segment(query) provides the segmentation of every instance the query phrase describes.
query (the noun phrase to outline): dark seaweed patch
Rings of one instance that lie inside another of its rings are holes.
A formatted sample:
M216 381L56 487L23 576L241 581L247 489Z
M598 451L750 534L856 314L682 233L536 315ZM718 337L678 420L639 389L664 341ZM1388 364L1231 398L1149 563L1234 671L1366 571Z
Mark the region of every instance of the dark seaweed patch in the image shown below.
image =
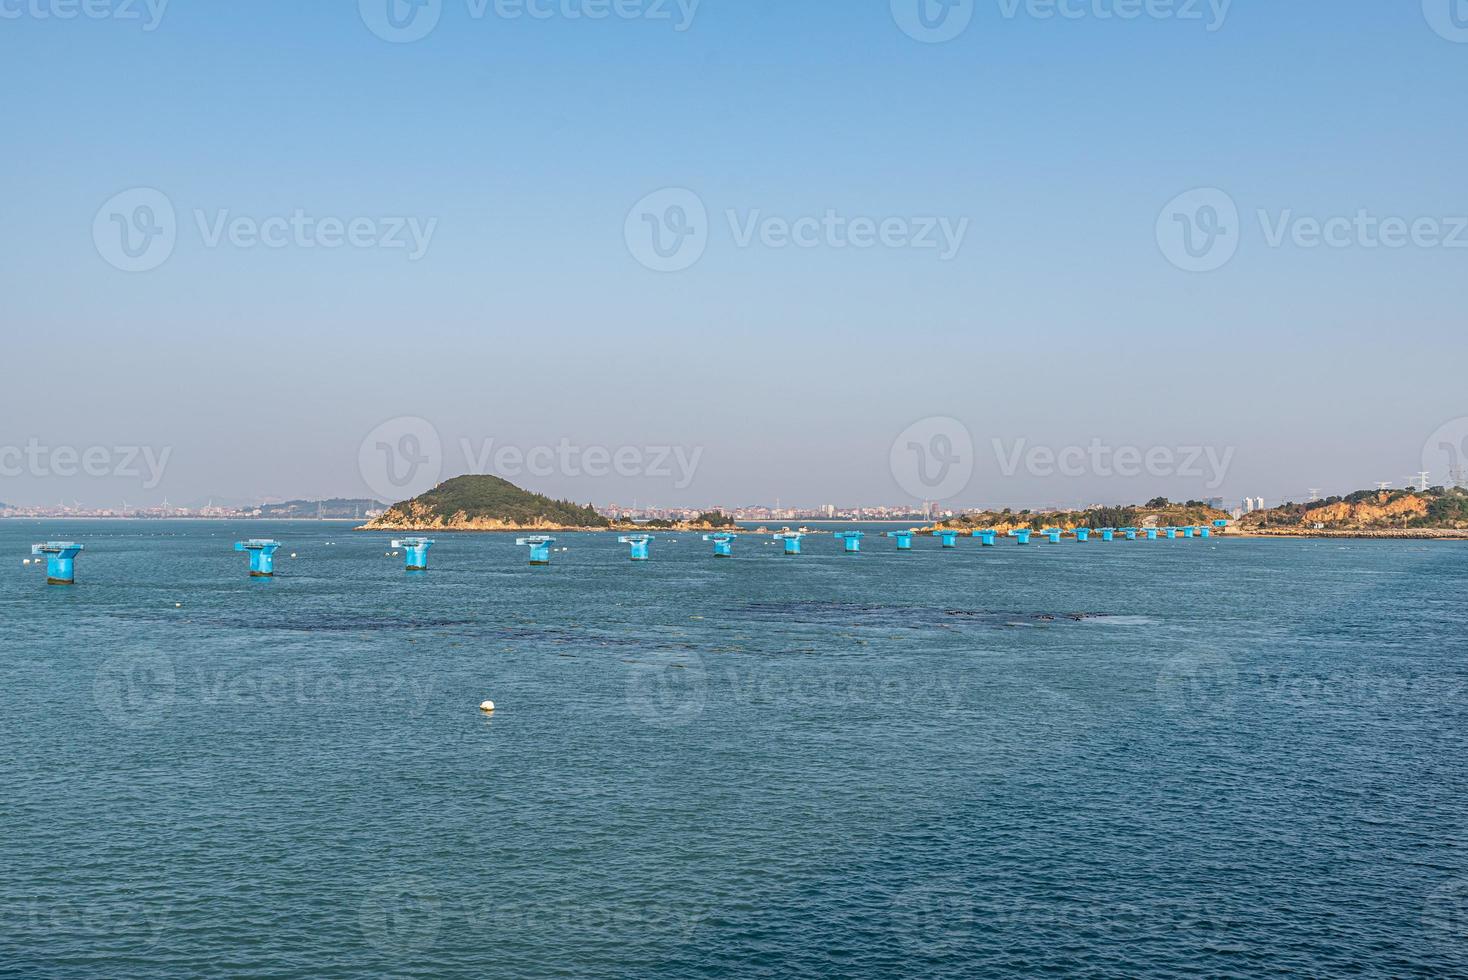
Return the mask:
M1105 619L1110 614L1091 612L1027 612L1007 610L958 609L945 607L897 606L874 604L812 601L808 602L760 602L729 608L729 613L754 619L791 621L817 624L838 623L846 626L915 629L951 628L956 625L995 628L1007 628L1019 623L1079 622L1089 619Z

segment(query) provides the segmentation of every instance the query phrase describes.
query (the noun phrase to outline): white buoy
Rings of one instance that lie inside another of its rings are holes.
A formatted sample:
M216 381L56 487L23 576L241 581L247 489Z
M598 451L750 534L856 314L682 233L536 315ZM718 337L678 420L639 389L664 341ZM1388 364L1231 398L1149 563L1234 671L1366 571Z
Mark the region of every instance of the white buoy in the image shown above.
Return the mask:
M182 603L175 603L175 608L182 608Z
M479 707L479 708L482 713L491 714L495 711L495 707L494 702L490 700L483 701Z
M295 559L298 555L295 553L291 553L290 558Z

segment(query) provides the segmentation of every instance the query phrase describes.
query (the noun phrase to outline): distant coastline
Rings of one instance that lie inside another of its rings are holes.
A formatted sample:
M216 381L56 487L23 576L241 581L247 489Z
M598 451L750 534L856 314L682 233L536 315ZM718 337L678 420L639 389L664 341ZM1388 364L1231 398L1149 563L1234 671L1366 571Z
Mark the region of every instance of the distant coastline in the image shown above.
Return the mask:
M88 516L84 515L48 516L0 515L0 521L33 522L127 522L150 523L181 522L200 523L205 522L228 523L285 523L360 524L361 518L320 518L253 516L231 516L227 517L211 516L181 515L164 517L133 515L102 515Z
M865 519L780 522L739 522L732 527L678 523L668 526L651 526L645 523L616 523L602 527L567 527L546 525L453 527L404 527L394 528L361 525L357 519L338 518L191 517L77 516L50 517L0 516L0 522L43 524L70 523L134 523L155 525L173 522L229 524L299 524L344 525L355 531L446 533L579 533L638 532L705 533L720 531L740 535L772 534L784 529L807 528L814 534L827 534L837 528L867 525L886 525L912 528L922 535L934 535L937 527L916 522ZM1215 531L1213 540L1407 540L1468 542L1468 529L1299 530L1295 529L1246 529L1232 527Z
M674 519L646 519L531 493L497 477L472 475L451 479L426 493L367 515L342 514L342 508L364 506L370 502L341 499L264 504L245 513L20 513L12 506L0 512L0 521L43 523L134 522L157 525L171 522L258 523L345 525L354 530L390 533L527 533L636 532L761 534L798 529L814 535L862 527L909 528L920 535L952 530L965 536L985 528L999 532L1117 528L1209 528L1216 538L1349 540L1423 540L1468 541L1468 491L1456 487L1366 491L1231 515L1201 501L1173 502L1161 496L1139 505L1098 505L1082 510L972 510L931 521L920 517L798 517L743 519L714 510Z

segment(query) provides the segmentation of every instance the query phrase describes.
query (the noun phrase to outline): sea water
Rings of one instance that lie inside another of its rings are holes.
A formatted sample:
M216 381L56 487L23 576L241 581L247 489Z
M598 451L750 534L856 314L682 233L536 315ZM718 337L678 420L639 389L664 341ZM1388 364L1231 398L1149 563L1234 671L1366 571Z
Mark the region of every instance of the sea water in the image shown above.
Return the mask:
M1465 776L1468 547L1412 541L1191 540L940 547L921 537L910 553L871 535L858 556L817 535L793 558L766 537L740 537L730 561L694 534L660 532L648 563L633 563L612 534L560 534L551 567L532 568L511 535L437 535L428 573L407 573L388 536L322 523L0 522L0 974L23 976L953 976L1255 974L1443 974L1468 971L1468 780ZM47 587L42 566L22 564L35 540L79 540L76 587ZM280 539L276 579L253 581L231 543L246 536Z

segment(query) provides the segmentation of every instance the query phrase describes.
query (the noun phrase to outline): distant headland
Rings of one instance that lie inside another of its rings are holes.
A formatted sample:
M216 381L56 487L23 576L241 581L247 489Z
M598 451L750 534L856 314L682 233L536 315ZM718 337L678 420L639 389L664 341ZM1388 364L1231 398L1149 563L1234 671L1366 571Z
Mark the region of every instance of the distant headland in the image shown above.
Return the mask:
M1425 490L1362 490L1343 497L1334 496L1304 504L1288 503L1281 506L1244 515L1229 531L1233 534L1259 536L1336 537L1468 538L1468 492L1461 488L1436 487Z
M1248 513L1235 520L1228 514L1199 501L1177 503L1158 497L1143 505L1124 507L1099 507L1074 511L974 511L937 523L927 530L950 529L965 531L982 528L1006 532L1017 529L1126 527L1183 527L1229 520L1222 533L1238 537L1325 537L1451 539L1468 539L1468 490L1439 487L1426 490L1362 490L1343 497L1335 496L1301 504L1290 502L1274 508Z

